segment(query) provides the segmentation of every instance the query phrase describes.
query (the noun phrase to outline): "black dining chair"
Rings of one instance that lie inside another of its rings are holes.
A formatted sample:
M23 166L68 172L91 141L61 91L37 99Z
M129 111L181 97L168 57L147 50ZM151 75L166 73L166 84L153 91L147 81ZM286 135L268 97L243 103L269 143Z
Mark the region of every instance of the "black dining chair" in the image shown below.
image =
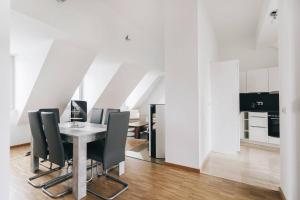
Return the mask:
M39 109L39 111L40 113L45 112L53 112L58 123L60 123L60 113L58 108L41 108L43 109Z
M28 114L29 122L32 138L32 156L34 156L44 160L44 161L48 160L48 155L49 155L47 142L46 139L43 128L39 111L29 111ZM36 179L40 178L40 177L48 175L60 169L61 168L56 168L52 169L52 163L50 163L50 170L40 173L39 174L32 177L28 178L28 183L34 187L39 188L43 187L46 183L37 184L33 182Z
M125 161L125 148L127 136L127 132L129 120L130 112L113 112L109 114L108 121L107 131L105 139L101 145L99 142L95 142L88 145L87 157L98 162L102 163L103 171L102 175L122 185L123 188L109 197L105 197L102 195L90 189L87 191L103 199L110 200L115 198L128 189L128 184L117 178L108 174L108 170L122 162Z
M48 190L50 188L71 178L72 177L72 173L68 173L68 170L71 165L71 163L73 148L72 144L64 142L61 138L61 137L57 120L55 114L52 112L42 112L41 114L42 122L44 129L45 135L48 145L49 156L48 160L52 163L56 164L57 165L61 168L63 168L67 161L67 172L66 174L56 178L49 182L44 185L42 189L44 193L53 198L58 198L72 192L72 191L71 187L62 192L58 193L53 193Z
M90 123L101 124L102 124L103 114L103 109L99 108L93 108L91 112L91 114Z
M108 120L110 113L119 112L120 112L120 109L115 109L110 108L106 109L106 111L104 120L104 124L107 125L108 121Z

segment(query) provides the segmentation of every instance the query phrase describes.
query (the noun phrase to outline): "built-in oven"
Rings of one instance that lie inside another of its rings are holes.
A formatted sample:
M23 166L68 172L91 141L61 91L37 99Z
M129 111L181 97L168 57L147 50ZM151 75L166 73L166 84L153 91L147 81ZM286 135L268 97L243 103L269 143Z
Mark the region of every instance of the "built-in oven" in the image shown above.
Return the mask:
M280 123L279 112L268 112L268 134L270 137L274 137L279 138L280 136Z

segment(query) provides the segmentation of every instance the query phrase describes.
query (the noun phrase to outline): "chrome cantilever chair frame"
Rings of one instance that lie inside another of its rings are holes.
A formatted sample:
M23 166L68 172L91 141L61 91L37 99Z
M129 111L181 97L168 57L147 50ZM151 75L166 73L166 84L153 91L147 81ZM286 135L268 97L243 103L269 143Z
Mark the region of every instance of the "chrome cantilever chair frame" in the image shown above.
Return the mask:
M27 182L31 185L36 188L41 188L46 185L49 181L39 184L36 184L32 181L34 180L44 176L48 175L61 169L60 167L59 167L52 169L52 162L50 165L50 169L49 167L50 170L40 173L34 176L27 179ZM44 166L43 164L42 166Z
M42 187L42 191L46 194L52 198L59 198L70 193L72 193L72 188L68 188L65 190L59 193L53 193L47 190L52 187L53 187L58 184L62 183L69 179L73 177L73 173L71 171L69 174L68 170L71 165L68 162L67 172L66 174L53 179L49 181Z
M53 187L58 184L62 183L69 179L73 177L73 173L71 172L69 173L68 171L69 167L73 164L68 163L67 172L67 174L61 176L47 182L43 188L42 186L42 191L46 194L52 198L59 198L72 192L72 188L71 187L67 189L66 190L59 193L54 194L54 193L48 191L49 188ZM91 178L86 182L91 182L93 179L94 178L93 173L93 167L97 165L95 165L93 164L93 160L91 160L91 165L87 167L87 170L91 169Z
M108 174L108 170L106 170L102 173L100 173L99 174L98 169L96 165L97 173L97 175L98 177L103 176L116 182L122 185L123 187L124 188L115 193L111 196L110 197L106 197L90 189L87 189L88 192L100 198L107 200L112 200L114 199L127 190L128 190L129 186L127 183L115 177Z

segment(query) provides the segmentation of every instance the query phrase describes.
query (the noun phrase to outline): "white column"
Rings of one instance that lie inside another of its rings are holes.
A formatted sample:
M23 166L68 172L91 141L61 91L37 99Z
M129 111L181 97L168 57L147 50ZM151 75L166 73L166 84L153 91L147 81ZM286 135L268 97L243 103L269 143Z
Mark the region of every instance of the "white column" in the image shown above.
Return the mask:
M166 162L181 165L198 169L200 165L199 162L199 129L198 124L199 120L198 111L199 113L198 82L198 56L197 51L198 47L197 40L198 35L197 19L198 15L197 10L197 0L165 0L165 38L164 42L165 48L166 92Z
M9 45L9 6L10 0L1 0L0 5L0 92L1 96L0 101L0 138L1 136L0 145L0 174L1 180L6 180L0 182L0 193L2 199L9 199L9 111L10 89L9 85L10 81L10 71L11 69L10 64Z
M279 61L281 85L280 88L281 124L280 122L281 130L281 188L287 200L296 200L300 199L300 122L300 20L300 0L281 0L279 8Z

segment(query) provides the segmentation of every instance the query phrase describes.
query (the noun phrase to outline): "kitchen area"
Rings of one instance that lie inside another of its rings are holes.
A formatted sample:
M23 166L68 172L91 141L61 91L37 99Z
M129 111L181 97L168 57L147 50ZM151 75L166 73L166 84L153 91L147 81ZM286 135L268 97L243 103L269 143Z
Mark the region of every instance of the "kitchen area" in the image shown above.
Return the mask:
M248 6L241 2L234 10L233 6L221 9L228 15L239 16L238 20L245 16L246 20L242 23L232 20L227 21L212 5L211 9L219 35L223 40L219 61L211 63L210 75L211 83L210 87L211 97L208 105L211 109L211 122L210 137L211 148L200 172L210 175L247 184L278 191L280 186L280 165L281 161L280 152L283 141L284 132L280 132L280 128L284 127L280 122L284 115L280 116L280 106L282 97L285 97L283 88L280 88L279 71L277 11L278 7L275 1L257 1L255 6L262 6L253 9L248 14L249 4L254 4L255 1L250 1ZM237 29L244 33L239 36Z
M234 61L229 61L214 63L211 70L212 78L212 121L214 122L212 128L212 150L209 154L202 168L202 172L206 174L277 191L280 185L280 134L280 126L279 103L280 96L279 89L279 72L278 67L240 69L240 61ZM222 113L226 113L226 118Z
M280 132L279 99L279 72L278 67L271 67L273 68L254 69L240 73L240 125L241 129L240 134L241 142L249 143L271 147L279 148L280 142Z

